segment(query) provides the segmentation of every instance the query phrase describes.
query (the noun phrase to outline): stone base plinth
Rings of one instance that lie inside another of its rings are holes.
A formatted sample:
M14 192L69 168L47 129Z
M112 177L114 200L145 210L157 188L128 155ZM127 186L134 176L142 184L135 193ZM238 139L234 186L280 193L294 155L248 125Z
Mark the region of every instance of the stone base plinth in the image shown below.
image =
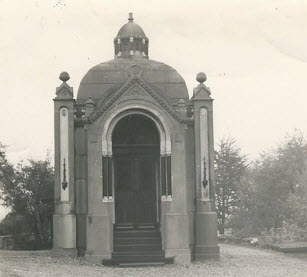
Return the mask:
M89 263L96 264L100 264L104 261L102 260L111 260L111 254L94 253L93 251L86 251L85 254L85 261Z
M53 217L53 248L56 249L76 249L76 216L71 214L55 214Z
M75 248L70 249L66 248L68 249L58 248L53 248L51 251L50 255L54 257L77 257L77 249Z
M191 262L191 249L166 249L165 252L165 257L168 258L174 258L174 264L190 264Z
M217 241L217 216L215 212L200 212L202 213L197 213L195 218L196 222L196 234L195 257L196 261L213 258L219 258L219 247Z
M219 246L217 245L208 245L210 246L206 245L208 246L199 246L195 247L195 259L196 261L200 261L208 259L215 259L219 258Z

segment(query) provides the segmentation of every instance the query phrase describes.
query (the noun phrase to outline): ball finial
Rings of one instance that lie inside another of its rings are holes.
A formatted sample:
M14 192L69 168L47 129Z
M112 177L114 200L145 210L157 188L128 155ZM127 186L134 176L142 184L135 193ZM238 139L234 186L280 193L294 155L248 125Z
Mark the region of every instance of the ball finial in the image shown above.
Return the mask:
M59 77L60 80L64 82L67 82L70 78L69 74L66 72L62 72Z
M207 77L205 73L201 72L197 74L196 79L199 83L204 83L207 79Z

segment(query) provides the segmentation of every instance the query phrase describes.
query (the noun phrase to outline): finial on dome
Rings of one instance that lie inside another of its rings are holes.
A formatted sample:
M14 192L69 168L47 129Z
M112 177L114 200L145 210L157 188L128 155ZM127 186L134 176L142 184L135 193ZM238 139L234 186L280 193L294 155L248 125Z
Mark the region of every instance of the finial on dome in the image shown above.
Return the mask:
M133 22L134 18L133 19L133 14L131 11L129 14L129 19L128 17L129 22Z
M59 77L60 80L66 83L70 78L69 74L66 72L62 72Z
M203 83L207 80L207 77L205 73L201 72L197 74L196 79L198 82L202 84Z

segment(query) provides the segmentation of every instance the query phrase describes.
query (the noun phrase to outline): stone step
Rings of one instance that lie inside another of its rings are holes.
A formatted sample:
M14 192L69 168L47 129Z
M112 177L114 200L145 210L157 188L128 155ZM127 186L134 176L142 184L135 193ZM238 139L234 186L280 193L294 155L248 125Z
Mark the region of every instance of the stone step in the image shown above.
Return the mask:
M159 263L164 263L165 261L165 259L164 254L160 253L161 254L155 254L149 253L145 255L144 254L142 255L139 254L135 255L131 255L130 253L127 255L112 255L112 262L117 264L122 263L152 263L150 262Z
M162 249L162 241L160 232L156 229L152 228L133 229L128 226L127 228L119 229L115 229L113 234L114 236L113 247L113 251L111 260L105 260L103 264L108 265L131 266L149 266L162 265L168 263L173 263L173 259L165 259L165 253Z
M113 251L116 252L140 252L144 251L148 252L155 251L162 251L162 247L161 242L158 244L141 244L123 245L114 245L113 247Z
M114 238L130 238L147 237L145 238L154 237L161 238L160 232L152 230L142 230L138 231L134 230L130 230L128 231L115 231L113 235L114 235Z
M118 237L114 238L114 245L131 245L146 244L150 245L155 244L161 244L161 238L159 237L140 237L122 238L116 238Z
M132 263L134 262L128 263L124 263L126 262L120 263L117 265L120 267L149 267L160 266L164 266L166 264L163 260L163 262L138 262Z
M128 256L124 256L114 257L113 256L111 260L103 260L103 264L107 266L115 266L113 265L120 266L139 266L139 267L152 265L153 266L158 265L173 264L174 262L174 258L165 258L163 254L163 256L144 256L140 255L138 256L133 256L135 257Z

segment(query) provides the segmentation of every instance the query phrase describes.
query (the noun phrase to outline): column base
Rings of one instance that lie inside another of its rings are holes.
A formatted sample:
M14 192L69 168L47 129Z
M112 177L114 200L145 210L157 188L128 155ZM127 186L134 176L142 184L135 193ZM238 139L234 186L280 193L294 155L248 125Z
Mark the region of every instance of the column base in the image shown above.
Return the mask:
M72 214L55 214L53 217L53 248L56 249L76 249L76 216Z
M66 249L60 248L53 248L51 251L51 256L56 257L76 257L78 256L77 249L75 248L68 249L67 247Z
M191 254L191 249L166 249L165 252L165 257L168 258L174 258L174 264L190 264L191 262L192 255Z
M215 212L198 212L195 217L196 223L196 235L195 256L195 260L198 261L207 259L218 258L219 256L219 249L217 237L217 216Z
M219 250L219 246L217 245L207 245L205 246L196 246L195 249L195 261L202 261L208 259L218 259L220 251Z
M87 251L89 250L85 251L85 261L92 264L102 264L103 260L109 260L111 259L111 255L110 254L106 254L98 253L97 254L92 251Z

